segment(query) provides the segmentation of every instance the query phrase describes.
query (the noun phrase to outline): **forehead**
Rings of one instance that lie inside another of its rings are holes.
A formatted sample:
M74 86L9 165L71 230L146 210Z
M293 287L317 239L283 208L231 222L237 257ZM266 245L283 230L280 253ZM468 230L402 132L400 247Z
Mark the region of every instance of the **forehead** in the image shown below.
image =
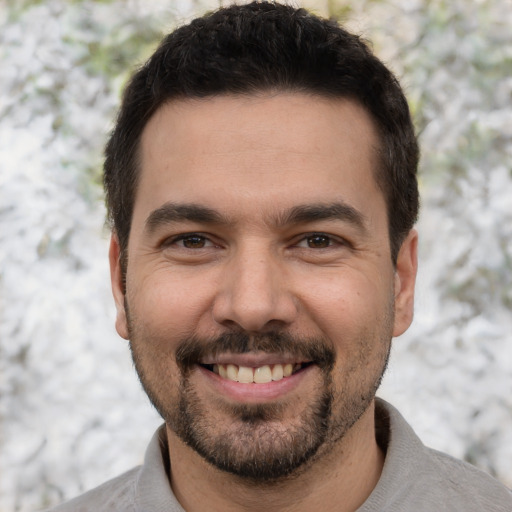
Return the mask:
M369 115L355 102L345 99L333 99L296 93L277 93L246 96L229 95L203 99L175 100L161 107L149 121L142 135L140 150L140 174L134 212L134 223L138 213L143 215L167 202L194 202L235 214L252 216L273 210L293 208L296 204L344 202L363 210L374 203L385 214L384 198L374 179L377 157L378 136Z

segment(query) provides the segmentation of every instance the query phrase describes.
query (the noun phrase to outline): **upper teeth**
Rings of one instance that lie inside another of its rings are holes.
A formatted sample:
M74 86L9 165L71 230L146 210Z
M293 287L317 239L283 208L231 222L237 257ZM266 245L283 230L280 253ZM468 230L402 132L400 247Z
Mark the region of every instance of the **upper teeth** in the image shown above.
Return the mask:
M217 364L213 365L213 371L222 377L234 381L244 383L267 383L273 381L278 381L293 374L294 366L292 363L284 364L266 365L254 368L251 367L239 366L232 364ZM300 368L301 364L295 364L296 369Z

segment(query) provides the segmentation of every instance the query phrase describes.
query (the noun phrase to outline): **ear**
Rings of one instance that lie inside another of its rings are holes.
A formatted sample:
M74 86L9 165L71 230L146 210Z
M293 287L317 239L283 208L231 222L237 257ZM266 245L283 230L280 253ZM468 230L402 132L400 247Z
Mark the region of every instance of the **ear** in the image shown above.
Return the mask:
M127 317L125 309L125 296L123 278L123 274L120 259L121 252L118 238L116 234L112 232L110 244L109 255L110 270L112 290L117 311L115 327L118 333L123 339L128 339L128 328Z
M417 231L412 229L402 244L398 255L395 272L394 292L395 304L395 315L393 336L399 336L405 332L412 322L414 310L414 294L417 271L417 257L418 235Z

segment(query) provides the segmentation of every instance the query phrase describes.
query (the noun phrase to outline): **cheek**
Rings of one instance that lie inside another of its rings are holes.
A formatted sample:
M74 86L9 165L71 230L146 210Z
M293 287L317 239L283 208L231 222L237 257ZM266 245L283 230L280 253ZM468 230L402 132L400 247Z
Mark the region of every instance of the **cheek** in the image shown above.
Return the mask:
M362 273L355 273L349 277L347 274L343 279L331 278L321 282L317 280L314 287L304 296L303 301L313 321L326 337L332 341L336 348L350 350L350 345L362 340L387 337L393 321L393 288L391 284L386 285L378 279L372 279Z
M197 275L184 277L170 269L149 272L129 285L127 291L132 318L145 332L152 332L156 335L165 336L169 339L182 339L194 333L207 315L211 304L211 290L204 284L210 281Z

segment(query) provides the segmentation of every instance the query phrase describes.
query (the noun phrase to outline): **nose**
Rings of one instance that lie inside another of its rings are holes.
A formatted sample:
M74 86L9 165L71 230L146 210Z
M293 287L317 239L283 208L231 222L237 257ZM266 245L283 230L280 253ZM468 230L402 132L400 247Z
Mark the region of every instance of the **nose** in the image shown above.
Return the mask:
M279 261L279 257L268 251L260 251L254 248L248 248L232 258L223 273L221 284L213 306L213 315L215 322L231 329L235 328L254 333L284 328L289 325L295 320L297 313L297 303L290 288L289 277L284 262Z

